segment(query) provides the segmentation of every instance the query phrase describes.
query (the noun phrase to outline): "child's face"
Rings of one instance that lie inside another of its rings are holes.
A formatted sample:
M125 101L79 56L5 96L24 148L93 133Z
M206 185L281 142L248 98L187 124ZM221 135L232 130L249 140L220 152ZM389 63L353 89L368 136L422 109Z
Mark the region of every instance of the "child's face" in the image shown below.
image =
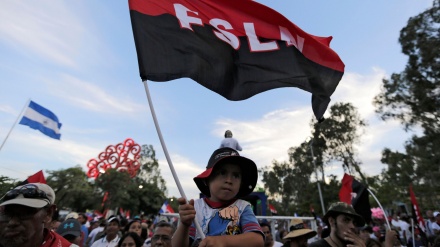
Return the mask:
M208 184L211 196L210 195L210 200L217 202L226 202L232 200L238 193L240 188L241 182L241 170L239 166L234 164L225 163L216 169L211 175L208 180Z

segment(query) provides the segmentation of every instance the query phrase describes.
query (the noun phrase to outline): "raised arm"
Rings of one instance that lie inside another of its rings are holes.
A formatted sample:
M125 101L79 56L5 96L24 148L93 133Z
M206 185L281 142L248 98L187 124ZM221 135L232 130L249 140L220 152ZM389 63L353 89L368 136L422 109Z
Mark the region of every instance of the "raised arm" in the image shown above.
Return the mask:
M187 205L185 198L180 198L178 199L179 205L179 209L178 207L180 217L178 226L172 238L172 246L190 247L189 246L189 231L190 227L193 222L194 221L196 212L194 208L194 200L191 199Z

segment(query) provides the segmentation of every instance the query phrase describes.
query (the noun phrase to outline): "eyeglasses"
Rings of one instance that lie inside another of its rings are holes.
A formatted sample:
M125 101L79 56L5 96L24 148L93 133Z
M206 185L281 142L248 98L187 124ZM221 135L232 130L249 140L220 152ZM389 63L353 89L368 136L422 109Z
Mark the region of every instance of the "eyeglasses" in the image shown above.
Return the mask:
M34 215L43 209L47 209L49 207L37 208L32 208L26 207L26 210L17 210L13 210L16 212L10 212L8 211L10 210L6 209L2 212L0 212L0 222L8 222L13 218L15 218L19 220L19 221L23 221L28 220L34 217Z
M47 195L44 191L40 190L39 190L37 186L32 184L27 184L18 189L14 189L6 193L0 200L2 202L8 201L9 200L14 199L21 194L25 198L36 198L47 199L49 203L50 201Z
M153 241L159 241L157 240L161 239L165 242L167 242L171 241L171 237L167 235L153 235L152 240Z

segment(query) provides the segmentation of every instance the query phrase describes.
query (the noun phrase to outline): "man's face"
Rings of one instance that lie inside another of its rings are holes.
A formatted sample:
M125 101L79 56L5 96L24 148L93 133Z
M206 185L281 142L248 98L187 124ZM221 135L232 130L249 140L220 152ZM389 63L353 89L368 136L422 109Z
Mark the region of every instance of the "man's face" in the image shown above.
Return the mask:
M309 240L305 237L307 236L301 236L294 238L290 240L290 247L305 247L309 246L307 244L307 240Z
M270 227L264 226L261 227L261 228L265 236L265 246L272 246L273 242L273 237L271 232L269 228Z
M14 247L25 247L35 245L35 243L43 240L44 223L51 219L47 212L48 208L37 209L20 205L6 205L2 211L0 211L0 243L5 246Z
M160 247L158 246L167 247L171 247L172 229L169 227L157 227L152 237L151 246L152 247Z
M78 214L78 221L79 221L81 225L85 224L87 220L84 216L80 214L79 216Z
M433 211L429 210L426 212L426 214L428 218L432 218L433 216Z
M344 240L345 236L344 237L344 232L351 232L356 233L356 228L354 218L348 215L342 214L341 214L336 217L336 219L332 218L333 219L331 225L331 231L335 233L336 237L343 243L347 242Z
M440 222L440 214L437 214L437 216L435 218L437 222Z
M106 230L107 236L112 239L116 236L119 230L119 225L116 221L112 221L107 225Z

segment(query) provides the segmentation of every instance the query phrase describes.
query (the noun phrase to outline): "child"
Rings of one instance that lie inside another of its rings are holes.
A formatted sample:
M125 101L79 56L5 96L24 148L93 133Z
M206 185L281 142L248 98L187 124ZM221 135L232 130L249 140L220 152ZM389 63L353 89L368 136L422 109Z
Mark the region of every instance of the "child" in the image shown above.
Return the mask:
M253 161L244 157L240 156L236 150L229 148L221 148L214 151L209 160L205 171L193 179L199 189L207 198L192 200L187 205L184 198L179 198L179 208L180 222L172 240L172 246L178 246L187 247L191 245L195 242L201 241L198 246L245 246L256 247L264 245L264 235L252 210L251 206L248 202L237 198L246 196L252 192L256 184L258 177L257 167ZM199 223L206 237L205 239L201 240L193 222L195 218Z

